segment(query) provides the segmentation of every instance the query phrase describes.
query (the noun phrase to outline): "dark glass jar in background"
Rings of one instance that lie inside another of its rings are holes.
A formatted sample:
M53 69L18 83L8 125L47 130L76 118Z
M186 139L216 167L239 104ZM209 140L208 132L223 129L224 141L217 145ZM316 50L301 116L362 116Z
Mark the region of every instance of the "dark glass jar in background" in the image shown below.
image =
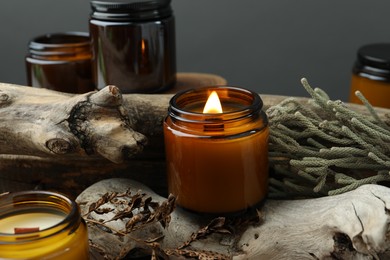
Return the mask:
M102 89L107 85L116 85L124 93L153 93L160 92L173 86L176 81L175 27L174 17L170 4L170 0L117 0L113 1L91 1L92 11L90 21L90 29L93 58L93 78L98 89Z
M25 60L26 64L27 82L29 86L45 88L63 92L74 93L83 93L91 91L95 89L92 79L91 64L91 56L90 39L88 33L82 32L69 32L65 33L60 33L48 34L36 37L29 42L29 51Z
M370 44L360 47L357 52L357 59L353 67L350 90L349 102L361 104L362 103L355 95L355 93L358 89L372 105L380 107L390 108L390 43L378 43L374 44Z

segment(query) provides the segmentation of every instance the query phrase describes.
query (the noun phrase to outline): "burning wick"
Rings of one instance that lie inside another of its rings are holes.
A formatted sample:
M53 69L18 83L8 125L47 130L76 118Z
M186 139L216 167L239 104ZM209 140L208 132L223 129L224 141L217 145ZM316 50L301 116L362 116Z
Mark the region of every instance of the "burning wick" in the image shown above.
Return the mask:
M219 113L223 113L222 107L218 95L216 91L212 91L212 93L210 94L203 110L203 113L209 113L214 114Z

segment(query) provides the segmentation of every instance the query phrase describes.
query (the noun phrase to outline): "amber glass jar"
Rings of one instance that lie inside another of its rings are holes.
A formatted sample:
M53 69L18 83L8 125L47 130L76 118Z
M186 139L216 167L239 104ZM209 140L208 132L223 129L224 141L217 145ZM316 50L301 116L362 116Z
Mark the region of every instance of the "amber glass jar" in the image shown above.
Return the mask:
M82 260L89 259L89 253L87 229L84 220L81 218L78 206L75 202L60 194L46 191L24 191L0 196L0 259L31 259L62 260L75 259Z
M169 192L176 196L178 205L189 210L206 213L232 213L241 211L257 204L265 198L268 187L268 143L269 129L266 115L262 110L262 100L256 93L240 88L220 86L195 89L179 93L171 99L167 116L164 123L164 133L166 153ZM222 113L203 113L203 108L209 95L213 90L218 94L222 108Z
M357 58L353 68L351 81L349 102L361 104L362 103L355 95L355 93L358 89L372 105L380 107L390 108L390 43L380 43L376 44L371 44L363 46L357 51Z
M27 83L29 86L45 88L63 92L74 93L83 93L91 91L95 89L92 79L91 64L91 58L90 41L88 33L80 32L70 32L66 33L62 33L48 34L41 36L35 38L29 42L29 52L26 57Z
M94 80L98 89L103 88L107 85L115 85L124 93L153 93L165 90L174 85L176 80L175 28L175 22L169 0L117 0L113 1L91 1L92 11L90 21L90 31L93 49L93 66Z

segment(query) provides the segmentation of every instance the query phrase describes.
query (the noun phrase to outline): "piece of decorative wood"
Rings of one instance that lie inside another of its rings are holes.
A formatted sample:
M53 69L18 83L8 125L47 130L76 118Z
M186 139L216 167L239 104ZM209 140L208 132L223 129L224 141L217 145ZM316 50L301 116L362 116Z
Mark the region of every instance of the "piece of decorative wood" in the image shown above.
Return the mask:
M116 88L111 86L97 92L75 95L16 85L0 83L0 192L40 188L60 191L73 198L88 186L104 178L123 177L134 179L146 184L159 194L166 195L165 170L162 124L167 112L168 103L173 94L131 94L121 95ZM188 73L179 73L177 87L173 90L177 91L195 87L226 84L226 80L218 76L208 74ZM261 95L264 103L264 109L281 102L287 96ZM364 106L352 105L358 111L365 113ZM308 98L299 97L298 101L307 103ZM384 114L387 110L378 108L378 112Z
M0 83L0 191L38 188L57 190L75 198L85 188L97 182L78 197L82 209L106 190L120 191L130 187L134 190L142 189L159 202L163 199L146 188L132 181L138 180L159 194L166 196L164 152L162 130L162 124L167 112L168 102L172 94L143 95L139 94L121 95L116 87L109 86L98 92L74 95L39 89ZM387 233L390 190L382 186L368 185L351 192L338 196L312 200L290 201L267 201L260 212L261 225L248 225L242 230L234 230L234 236L214 234L207 240L197 240L190 243L196 249L193 254L201 254L200 249L215 251L216 256L233 255L238 259L284 259L315 259L319 258L354 259L368 259L377 258L388 249ZM172 249L171 254L185 251L174 251L179 242L185 242L189 235L208 223L206 219L178 209L172 216L172 222L168 230L156 229L164 238L154 237L160 244L160 249ZM122 239L113 240L115 235L103 227L91 227L92 241L105 241L114 254L125 255L134 243L123 243ZM285 99L281 96L260 95L264 102L264 109ZM211 84L204 78L205 85L225 84L223 79L214 77ZM97 181L119 176L126 179L117 180ZM306 102L308 98L296 98L300 102ZM186 80L195 75L182 75ZM356 106L356 110L364 112L364 108ZM388 111L378 109L379 114ZM188 88L185 83L180 89ZM99 233L101 228L106 233Z
M161 128L171 94L142 95L138 94L121 95L117 88L110 86L98 92L75 95L16 85L0 83L0 191L12 191L39 188L54 189L74 197L91 184L105 177L128 177L147 183L155 182L153 188L162 193L166 190L165 179L164 151ZM226 84L226 80L217 75L197 73L178 73L176 86L168 92L173 92L205 86ZM134 159L135 154L139 153L143 148L143 153ZM158 182L153 181L157 176L163 180Z
M379 185L364 185L353 191L339 195L313 199L284 201L272 200L267 200L258 212L258 219L253 222L245 223L248 215L236 216L241 219L240 225L229 227L229 221L234 217L217 218L218 225L209 224L215 218L188 212L179 208L174 210L168 227L164 229L160 223L151 224L123 236L115 231L125 232L126 226L131 217L110 221L127 204L119 204L111 201L102 205L100 209L113 209L108 213L103 214L98 209L88 214L91 204L98 201L106 194L131 192L134 196L137 192L146 193L145 197L151 196L152 200L160 203L165 200L140 183L127 179L107 179L90 186L78 196L77 200L81 207L82 215L95 221L105 222L104 226L89 222L89 235L95 249L99 249L109 259L115 259L119 256L124 257L130 252L135 250L151 253L151 248L155 247L172 257L177 257L192 252L194 256L204 256L200 259L311 259L388 259L386 253L390 248L390 242L387 238L390 234L389 229L390 189ZM187 246L181 247L200 231L202 235ZM209 228L209 235L205 235L205 227ZM138 208L134 210L134 215L138 213Z

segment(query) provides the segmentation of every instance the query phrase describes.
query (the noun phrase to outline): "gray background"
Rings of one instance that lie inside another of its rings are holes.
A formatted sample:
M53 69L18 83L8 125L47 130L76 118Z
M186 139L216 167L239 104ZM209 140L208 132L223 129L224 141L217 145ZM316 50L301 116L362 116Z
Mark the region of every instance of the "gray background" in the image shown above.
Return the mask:
M349 91L350 71L356 56L356 50L362 45L369 43L390 41L390 0L346 0L342 1L336 0L317 1L311 0L192 0L173 0L172 4L176 18L177 63L179 72L201 72L218 74L226 78L229 84L249 88L259 93L298 96L308 96L300 84L300 78L306 77L313 86L320 87L329 93L332 99L347 100ZM88 31L88 18L90 11L89 0L79 0L56 1L52 0L13 0L0 4L0 82L26 84L24 61L28 41L35 36L49 32Z

